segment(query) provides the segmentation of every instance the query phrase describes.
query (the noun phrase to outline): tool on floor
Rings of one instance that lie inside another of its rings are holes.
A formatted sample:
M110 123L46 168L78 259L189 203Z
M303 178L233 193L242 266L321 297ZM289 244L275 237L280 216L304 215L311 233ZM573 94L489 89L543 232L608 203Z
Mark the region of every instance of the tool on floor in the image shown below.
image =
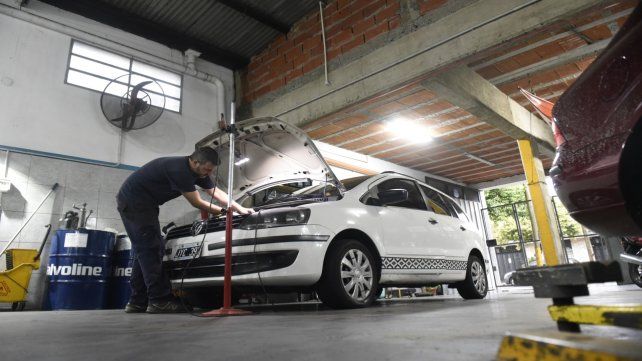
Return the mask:
M11 245L26 226L49 197L58 187L58 183L55 183L50 190L37 207L31 214L28 218L22 225L12 238L0 253L0 255L7 251Z
M593 336L581 333L580 324L617 326L642 330L642 305L575 305L574 297L589 296L588 284L621 281L622 277L620 266L616 260L609 263L591 262L544 267L525 268L516 271L514 276L515 284L522 286L533 286L535 298L552 298L553 304L547 308L551 317L556 322L559 332L553 332L513 335L505 336L499 350L498 360L565 360L572 359L595 360L642 360L638 343Z
M26 297L32 271L39 269L40 263L40 256L51 230L51 224L48 224L46 233L39 250L29 249L11 249L6 252L6 271L0 273L0 302L12 303L12 310L16 311L20 311L24 309L26 304Z

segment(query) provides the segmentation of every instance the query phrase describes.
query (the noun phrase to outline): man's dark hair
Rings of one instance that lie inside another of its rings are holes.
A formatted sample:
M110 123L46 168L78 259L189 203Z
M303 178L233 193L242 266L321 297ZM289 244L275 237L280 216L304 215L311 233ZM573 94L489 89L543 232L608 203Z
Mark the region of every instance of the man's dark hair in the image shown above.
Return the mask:
M197 149L190 155L190 159L198 162L203 164L207 162L210 162L214 165L218 166L220 163L219 157L217 151L209 147L203 147Z

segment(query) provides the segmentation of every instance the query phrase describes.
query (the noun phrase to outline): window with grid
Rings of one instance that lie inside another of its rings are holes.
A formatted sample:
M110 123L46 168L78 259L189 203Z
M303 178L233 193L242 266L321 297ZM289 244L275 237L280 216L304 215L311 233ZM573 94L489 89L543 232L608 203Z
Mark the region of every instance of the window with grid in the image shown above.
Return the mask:
M163 92L165 96L164 108L171 111L181 112L182 80L182 75L146 64L125 56L117 54L74 40L72 42L65 83L101 92L105 90L108 84L113 80L120 86L110 87L110 93L117 96L123 96L137 84L149 80L153 80L159 85L151 84L143 87L152 98L157 97L155 104L163 104L162 99ZM158 86L162 87L162 93L159 91Z

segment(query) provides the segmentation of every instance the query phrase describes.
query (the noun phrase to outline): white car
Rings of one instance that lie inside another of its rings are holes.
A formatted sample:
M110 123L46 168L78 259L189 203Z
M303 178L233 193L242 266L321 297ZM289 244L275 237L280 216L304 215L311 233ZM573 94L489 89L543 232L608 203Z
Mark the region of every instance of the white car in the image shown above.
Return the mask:
M232 285L276 289L314 289L325 304L337 308L363 307L372 304L384 286L418 286L452 284L465 299L481 299L488 293L485 265L488 259L481 235L455 201L420 181L401 174L387 173L338 181L313 143L302 130L274 118L259 118L238 122L238 136L235 149L235 179L233 193L242 205L255 208L258 212L249 216L234 216ZM221 286L223 282L225 227L224 220L220 218L175 228L168 233L164 260L174 286L183 288L189 294L211 286ZM217 178L219 184L226 184L229 156L227 134L217 132L198 142L197 147L210 146L218 150L222 161Z

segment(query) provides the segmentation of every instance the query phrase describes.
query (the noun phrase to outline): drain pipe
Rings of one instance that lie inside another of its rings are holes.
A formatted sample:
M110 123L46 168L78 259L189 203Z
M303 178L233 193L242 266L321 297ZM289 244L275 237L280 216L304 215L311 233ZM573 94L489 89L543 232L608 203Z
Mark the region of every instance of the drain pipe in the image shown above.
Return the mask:
M225 90L222 81L218 78L210 74L198 71L196 67L196 59L200 57L201 53L193 49L189 49L184 52L185 66L184 73L191 76L204 81L214 84L217 88L219 95L217 101L218 113L225 113Z
M71 37L101 47L107 48L112 51L128 57L132 56L137 59L145 61L165 69L185 74L212 84L216 87L218 93L217 100L218 113L225 113L225 88L223 83L219 78L214 75L197 70L195 66L195 60L200 54L196 55L198 52L188 50L183 58L181 62L166 59L158 55L140 50L135 47L122 44L111 39L106 35L98 35L40 15L28 8L22 7L18 9L4 4L0 4L0 14L6 15ZM120 166L120 158L118 163L108 164L101 162L96 162L95 164L111 167L116 167Z
M320 15L321 32L323 45L324 70L325 78L325 84L326 86L330 85L330 83L328 77L328 72L327 51L326 38L325 34L324 21L323 9L324 5L325 5L323 1L319 1Z

